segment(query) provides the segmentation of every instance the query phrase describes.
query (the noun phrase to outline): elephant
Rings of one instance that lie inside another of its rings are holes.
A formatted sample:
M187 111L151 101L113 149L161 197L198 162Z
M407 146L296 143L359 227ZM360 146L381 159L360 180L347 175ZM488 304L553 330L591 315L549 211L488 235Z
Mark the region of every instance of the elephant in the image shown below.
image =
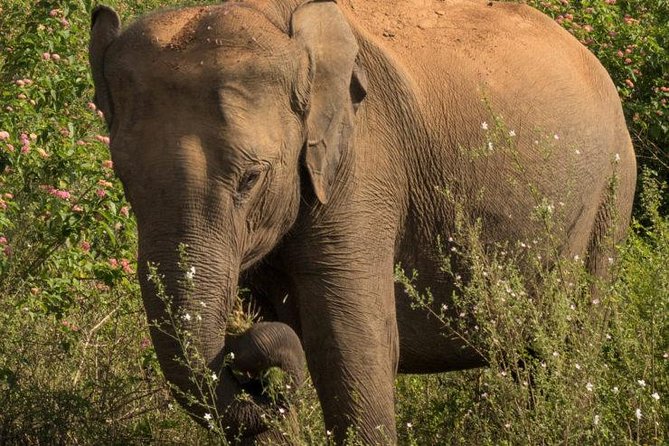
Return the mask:
M532 216L538 196L561 207L554 235L561 257L581 256L592 275L607 277L611 243L623 240L630 219L636 180L635 155L616 88L605 69L589 51L551 19L527 5L484 0L410 1L243 0L215 5L162 10L145 15L123 30L117 12L103 5L93 10L89 52L97 105L106 118L114 169L135 215L138 229L138 279L150 329L159 362L167 380L181 391L193 390L192 372L179 359L188 353L163 324L167 307L150 275L154 264L177 314L199 315L183 321L204 367L218 374L213 402L230 438L250 443L282 439L262 416L284 408L258 391L257 376L268 367L280 367L298 384L304 379L304 360L320 401L326 427L340 444L351 428L365 444L395 444L394 383L397 373L432 373L486 366L485 357L461 338L445 335L442 323L412 301L394 275L396 264L419 272L415 286L432 291L435 305L449 305L459 288L441 270L438 238L447 252L456 248L456 204L443 190L458 191L480 222L483 242L513 245L539 237L546 228ZM239 286L249 287L262 317L244 332L226 335ZM190 279L186 282L179 252L186 245ZM200 420L204 409L181 397L180 401ZM488 140L493 123L504 130L501 140ZM550 157L540 147L549 144ZM617 192L609 192L614 178Z

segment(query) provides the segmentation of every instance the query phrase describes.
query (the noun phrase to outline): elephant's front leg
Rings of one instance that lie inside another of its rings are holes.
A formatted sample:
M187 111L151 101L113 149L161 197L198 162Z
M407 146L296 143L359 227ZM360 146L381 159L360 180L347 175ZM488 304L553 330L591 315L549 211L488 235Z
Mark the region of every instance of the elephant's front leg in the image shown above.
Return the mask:
M398 336L394 300L392 248L386 254L374 259L369 258L370 253L379 253L378 244L373 252L358 245L345 247L329 238L328 245L317 249L319 256L309 255L309 267L304 268L296 278L296 291L299 295L302 335L308 366L322 406L327 430L331 431L337 443L342 444L350 432L366 444L394 444L396 440L394 409L394 381L398 360Z

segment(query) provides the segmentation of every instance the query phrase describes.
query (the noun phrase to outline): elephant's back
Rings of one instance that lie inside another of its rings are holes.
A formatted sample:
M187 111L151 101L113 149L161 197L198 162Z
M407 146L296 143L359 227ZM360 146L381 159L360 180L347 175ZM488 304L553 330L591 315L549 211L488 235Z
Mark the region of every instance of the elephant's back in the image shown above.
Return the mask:
M417 168L411 175L415 195L429 194L434 185L452 184L465 177L473 190L486 189L481 211L499 223L494 231L503 233L513 227L531 231L525 222L535 205L531 195L518 190L517 162L524 166L521 184L529 184L552 202L567 201L564 211L568 225L581 225L584 231L574 245L584 245L599 202L615 168L626 177L634 178L634 157L616 89L608 74L596 58L570 34L545 15L526 5L482 0L366 0L346 0L353 21L372 35L371 40L388 52L397 72L403 74L417 105L427 135L411 153L418 153L417 166L433 165L436 169Z

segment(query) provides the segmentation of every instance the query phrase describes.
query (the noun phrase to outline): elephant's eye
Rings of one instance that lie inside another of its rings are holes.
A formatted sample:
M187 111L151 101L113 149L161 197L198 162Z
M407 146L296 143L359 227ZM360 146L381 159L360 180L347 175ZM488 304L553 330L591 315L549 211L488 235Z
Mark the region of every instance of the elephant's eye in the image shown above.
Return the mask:
M239 182L237 191L239 195L243 195L249 192L258 181L262 173L262 169L256 167L252 167L245 172L241 178Z

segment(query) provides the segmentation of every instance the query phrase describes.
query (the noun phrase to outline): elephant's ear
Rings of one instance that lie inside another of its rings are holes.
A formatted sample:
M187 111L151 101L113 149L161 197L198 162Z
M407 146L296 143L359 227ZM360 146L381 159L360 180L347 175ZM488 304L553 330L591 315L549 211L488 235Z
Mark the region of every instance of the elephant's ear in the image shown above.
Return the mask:
M110 45L118 36L120 32L121 24L118 14L112 9L106 6L98 6L92 11L90 40L89 47L89 61L91 66L93 78L95 86L95 96L94 101L97 106L104 114L108 126L110 126L113 112L109 91L104 75L104 59L106 51Z
M352 136L354 115L358 105L364 98L366 93L366 79L356 61L358 50L357 42L348 23L335 3L331 1L311 1L302 5L293 13L291 23L291 36L306 47L310 60L309 75L311 83L307 100L306 125L307 137L304 157L304 161L317 197L324 205L330 198L340 160Z

